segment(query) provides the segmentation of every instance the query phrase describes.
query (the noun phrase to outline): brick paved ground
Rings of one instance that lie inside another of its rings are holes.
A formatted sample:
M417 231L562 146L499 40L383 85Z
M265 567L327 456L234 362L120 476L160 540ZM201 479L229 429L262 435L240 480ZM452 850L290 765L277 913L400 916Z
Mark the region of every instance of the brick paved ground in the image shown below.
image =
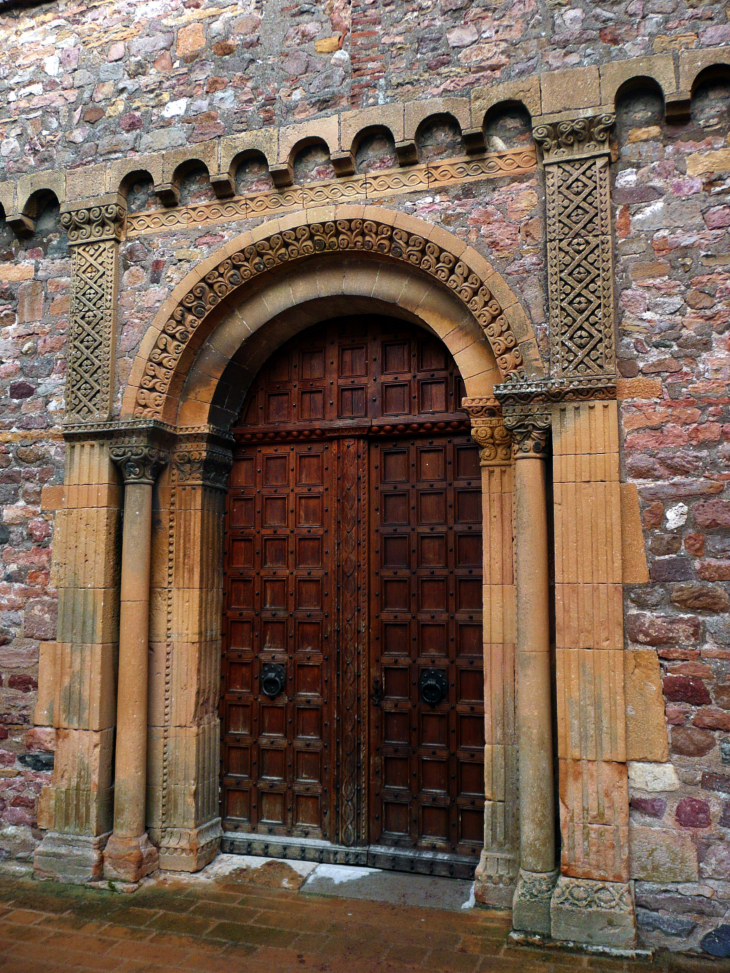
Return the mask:
M511 973L559 973L583 969L617 973L657 973L661 970L720 970L720 966L697 960L668 962L666 955L653 964L518 948L506 944L509 918L477 909L465 912L400 907L384 903L301 894L231 882L198 882L166 879L129 894L37 882L3 873L0 877L0 970L4 973L65 973L89 970L122 973L162 973L173 969L193 973L284 973L292 970L319 973L397 973L408 970Z

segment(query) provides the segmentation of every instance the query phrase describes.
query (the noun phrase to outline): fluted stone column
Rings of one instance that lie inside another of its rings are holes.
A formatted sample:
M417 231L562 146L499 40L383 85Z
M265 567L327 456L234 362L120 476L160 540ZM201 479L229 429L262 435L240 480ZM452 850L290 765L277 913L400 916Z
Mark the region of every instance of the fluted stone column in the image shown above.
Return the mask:
M149 840L145 826L146 790L150 575L150 562L153 485L157 474L167 460L166 453L157 446L140 440L114 445L110 450L112 459L120 467L125 485L122 551L117 728L115 756L114 809L113 831L104 852L104 874L106 878L135 882L158 868L158 852Z
M516 724L519 753L520 831L520 871L513 901L513 928L517 930L546 935L551 933L550 905L552 891L557 879L555 834L549 605L549 567L546 468L547 441L551 420L550 412L518 407L505 412L505 427L511 432L515 465L515 522L517 623L516 666L517 690Z

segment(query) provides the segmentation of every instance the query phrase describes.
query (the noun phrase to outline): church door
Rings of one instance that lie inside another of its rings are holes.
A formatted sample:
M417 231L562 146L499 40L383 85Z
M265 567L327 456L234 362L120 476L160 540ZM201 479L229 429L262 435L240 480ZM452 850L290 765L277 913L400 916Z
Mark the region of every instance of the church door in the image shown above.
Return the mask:
M483 746L481 487L478 453L460 405L464 385L444 345L424 330L400 321L374 317L342 319L306 330L276 352L253 383L235 430L236 443L226 513L226 579L223 641L221 810L227 851L355 863L463 876L472 875L483 840L484 789Z

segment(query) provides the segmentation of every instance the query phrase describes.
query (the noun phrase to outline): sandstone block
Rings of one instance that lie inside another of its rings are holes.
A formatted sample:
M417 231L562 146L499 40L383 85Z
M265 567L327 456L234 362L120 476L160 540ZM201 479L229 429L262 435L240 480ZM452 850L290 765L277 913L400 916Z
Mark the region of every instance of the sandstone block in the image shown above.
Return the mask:
M552 935L553 939L620 948L632 948L636 942L634 904L630 886L624 883L612 883L570 878L561 876L558 880L551 903L551 917Z
M632 879L654 882L689 882L698 880L698 869L697 852L690 835L673 830L630 825L629 830L630 854L630 874Z
M634 788L650 792L657 792L674 791L679 789L680 783L673 765L669 763L640 762L630 761L628 767L629 784Z
M626 758L633 761L652 761L663 762L668 759L667 733L659 661L656 653L650 650L627 650L624 654L625 689L626 699Z
M51 880L75 884L83 884L101 879L103 864L103 851L111 833L95 836L49 832L36 850L34 857L34 879L39 880Z
M583 67L544 72L541 76L542 108L543 114L561 113L574 109L581 109L600 106L601 102L599 72L597 67Z

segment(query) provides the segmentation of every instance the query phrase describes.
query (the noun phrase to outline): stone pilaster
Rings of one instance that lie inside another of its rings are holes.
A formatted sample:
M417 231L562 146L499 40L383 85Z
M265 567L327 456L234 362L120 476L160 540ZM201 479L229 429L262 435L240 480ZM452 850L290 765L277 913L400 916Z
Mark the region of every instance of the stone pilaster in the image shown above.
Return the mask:
M116 695L119 611L119 533L121 490L106 440L91 433L66 433L64 507L57 512L52 571L59 594L57 641L42 656L39 671L39 703L35 715L35 724L57 727L57 746L52 783L42 790L38 812L39 826L49 831L34 855L35 877L82 883L101 876L103 851L112 825L112 774Z
M542 148L546 190L550 340L550 377L555 380L577 377L586 378L613 375L615 371L614 277L609 184L609 132L616 118L611 112L595 115L561 115L542 117L532 133Z
M462 406L470 415L473 439L479 445L482 477L483 540L485 716L485 830L484 847L476 873L475 894L478 902L497 907L510 907L519 866L519 818L514 812L518 802L518 773L515 716L515 602L513 532L514 475L510 434L505 429L499 404L493 397L463 399Z
M147 823L152 840L159 848L160 864L164 869L196 871L205 866L219 851L221 832L218 802L220 732L218 714L220 673L224 499L232 458L228 439L209 429L182 432L159 487L160 502L153 529L152 621L151 638L149 757Z
M614 267L609 188L610 132L615 120L612 112L585 112L541 117L532 133L542 148L546 190L550 340L550 377L547 382L512 386L512 399L525 409L541 401L552 411L555 561L556 681L561 837L561 876L552 896L550 920L553 938L614 947L634 946L635 920L628 878L628 796L626 766L618 423L615 396L615 346Z
M74 208L61 213L61 222L67 233L72 252L73 270L69 322L69 341L67 354L66 419L75 422L108 419L113 393L113 369L116 328L119 256L118 245L123 231L125 216L124 199L115 193L74 204Z

